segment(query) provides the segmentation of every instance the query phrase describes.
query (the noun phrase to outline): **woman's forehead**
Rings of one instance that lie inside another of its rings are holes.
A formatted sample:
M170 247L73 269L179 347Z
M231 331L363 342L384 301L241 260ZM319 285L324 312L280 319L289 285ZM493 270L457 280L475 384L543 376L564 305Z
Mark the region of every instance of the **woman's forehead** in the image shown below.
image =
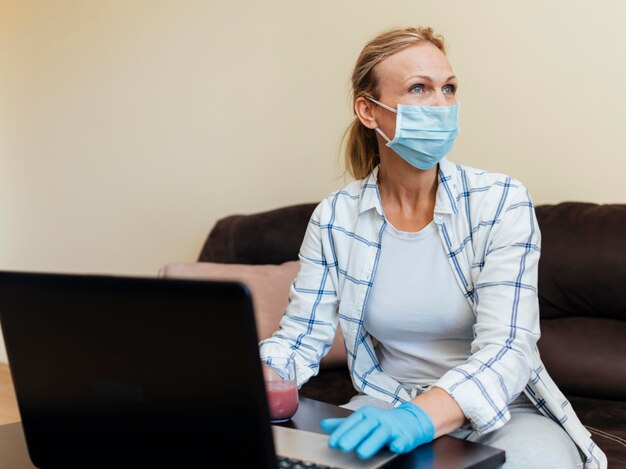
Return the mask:
M420 43L406 48L388 57L379 63L376 67L376 74L379 81L379 85L384 86L388 85L392 86L402 85L409 81L414 77L428 77L434 81L443 80L447 80L453 73L447 58L436 46L427 41L421 41Z

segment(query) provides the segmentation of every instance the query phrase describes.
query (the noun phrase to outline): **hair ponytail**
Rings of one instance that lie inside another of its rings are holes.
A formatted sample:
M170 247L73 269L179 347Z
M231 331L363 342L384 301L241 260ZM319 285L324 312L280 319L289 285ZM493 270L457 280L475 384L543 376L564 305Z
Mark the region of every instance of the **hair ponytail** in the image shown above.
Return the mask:
M356 116L347 129L344 137L346 141L345 153L346 157L346 171L350 173L355 179L365 179L380 162L377 139L376 140L375 131L364 126Z

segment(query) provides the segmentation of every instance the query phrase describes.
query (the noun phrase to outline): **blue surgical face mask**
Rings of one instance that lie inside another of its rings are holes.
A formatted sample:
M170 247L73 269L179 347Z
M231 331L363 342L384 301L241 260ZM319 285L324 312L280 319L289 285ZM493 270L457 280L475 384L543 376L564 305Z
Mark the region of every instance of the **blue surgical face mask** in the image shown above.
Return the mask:
M459 104L445 107L429 106L415 106L398 104L397 110L368 97L369 100L388 110L397 114L394 140L390 140L379 128L374 129L388 142L386 146L392 149L412 166L421 170L427 170L433 168L451 149L459 130L458 119Z

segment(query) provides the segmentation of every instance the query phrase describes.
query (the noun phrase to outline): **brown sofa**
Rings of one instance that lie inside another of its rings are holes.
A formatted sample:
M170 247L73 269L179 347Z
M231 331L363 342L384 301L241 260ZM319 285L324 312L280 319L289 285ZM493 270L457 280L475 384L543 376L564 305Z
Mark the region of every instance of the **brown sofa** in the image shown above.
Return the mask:
M594 436L594 440L607 454L610 468L626 467L626 204L600 205L576 202L537 206L536 211L542 234L542 255L539 268L539 292L542 334L538 346L547 369L569 399L580 418ZM219 220L211 230L198 258L199 262L260 265L279 264L295 260L310 216L316 203L290 206L248 215L232 215ZM335 363L321 368L320 372L301 388L302 395L334 404L344 404L354 393L346 366Z

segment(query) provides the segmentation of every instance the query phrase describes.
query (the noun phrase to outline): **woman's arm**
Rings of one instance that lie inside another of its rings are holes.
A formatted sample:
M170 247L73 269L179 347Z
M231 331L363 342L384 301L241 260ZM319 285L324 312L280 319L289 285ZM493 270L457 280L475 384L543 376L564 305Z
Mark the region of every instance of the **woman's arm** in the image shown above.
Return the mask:
M336 311L338 301L331 270L324 256L323 235L327 236L320 220L326 201L322 201L315 210L309 222L299 254L300 269L290 289L288 306L276 332L270 337L260 342L260 357L293 355L296 365L296 373L299 387L318 372L320 359L330 350L338 322Z

